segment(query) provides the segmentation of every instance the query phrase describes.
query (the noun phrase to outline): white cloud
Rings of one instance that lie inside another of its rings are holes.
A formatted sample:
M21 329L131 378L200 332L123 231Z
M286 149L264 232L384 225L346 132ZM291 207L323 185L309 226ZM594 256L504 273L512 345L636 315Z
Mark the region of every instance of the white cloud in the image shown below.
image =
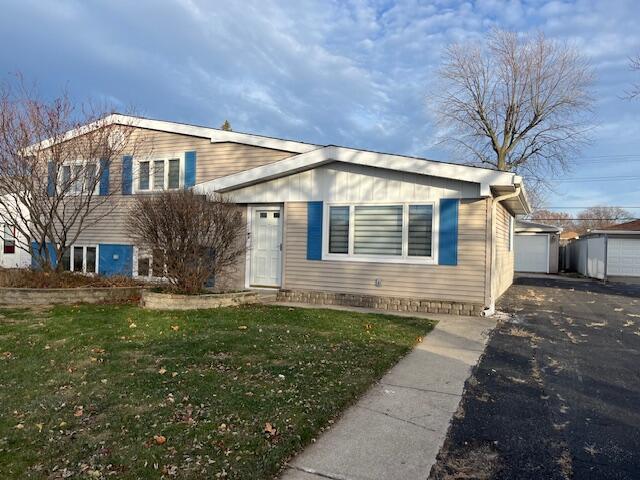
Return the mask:
M92 3L8 0L0 18L0 43L13 47L0 49L0 63L8 70L21 70L54 92L66 83L77 94L116 99L119 104L132 104L150 116L218 126L226 117L236 129L324 143L333 143L438 158L448 155L437 143L437 129L429 119L427 95L444 47L452 41L480 41L487 30L495 26L531 32L540 29L553 38L574 43L588 56L598 74L596 115L598 122L597 141L586 154L638 152L638 137L619 140L612 125L637 134L640 107L619 98L635 77L626 67L627 57L640 50L640 33L637 28L640 6L635 0L577 0L573 1L491 0L475 1L366 0L281 2L276 0L247 0L240 2L189 0Z

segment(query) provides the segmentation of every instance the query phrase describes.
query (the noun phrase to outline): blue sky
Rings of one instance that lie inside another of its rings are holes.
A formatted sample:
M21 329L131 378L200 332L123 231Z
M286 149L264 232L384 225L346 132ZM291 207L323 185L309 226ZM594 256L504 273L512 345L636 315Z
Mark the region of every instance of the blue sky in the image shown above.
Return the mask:
M573 42L589 59L597 75L592 143L574 160L572 170L546 199L549 206L579 207L598 204L640 207L640 101L630 102L621 98L632 82L640 82L640 73L628 70L628 56L640 53L640 4L637 0L531 1L336 1L278 1L120 0L100 1L0 0L0 64L6 73L18 71L37 82L43 94L55 94L65 86L78 98L104 99L123 109L132 107L145 116L218 127L227 118L235 130L289 138L323 144L336 144L451 161L452 155L441 146L430 112L428 96L444 47L452 41L477 40L492 26L523 32L541 30L551 38ZM581 180L594 177L607 177L594 183Z

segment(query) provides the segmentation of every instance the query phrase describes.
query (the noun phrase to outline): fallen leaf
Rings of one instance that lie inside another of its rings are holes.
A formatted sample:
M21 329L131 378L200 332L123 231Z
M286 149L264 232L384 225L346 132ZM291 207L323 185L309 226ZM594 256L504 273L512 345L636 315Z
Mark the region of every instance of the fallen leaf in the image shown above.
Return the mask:
M168 371L163 367L158 370L158 373L162 375L166 373Z
M44 426L45 425L41 423L37 423L35 424L38 429L39 432L41 432Z
M130 323L132 324L129 324L129 328L135 328L138 326L134 323Z
M242 325L238 327L240 331L241 330L247 330L248 328L247 326L243 325Z
M20 423L16 425L15 428L16 429L20 430L24 429L24 424Z
M163 445L165 442L166 444L166 437L162 435L154 435L153 439L157 445Z
M74 410L74 416L76 417L80 417L82 416L84 412L83 411L83 406L76 406Z
M169 328L171 328L171 330L176 331L178 331L180 327L178 326L180 325L173 325Z
M277 434L277 430L270 422L266 422L265 425L264 429L264 433L265 433L270 436L274 436Z

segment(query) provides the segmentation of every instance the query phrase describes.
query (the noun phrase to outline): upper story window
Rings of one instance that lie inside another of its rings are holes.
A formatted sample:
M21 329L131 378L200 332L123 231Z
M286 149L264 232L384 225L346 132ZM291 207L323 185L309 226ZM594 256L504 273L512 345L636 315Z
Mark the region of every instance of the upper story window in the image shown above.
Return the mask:
M182 156L170 156L164 159L146 160L137 161L137 170L136 191L141 192L169 190L181 188L184 184L183 160Z
M403 203L391 204L367 204L329 205L325 217L325 255L326 259L365 261L381 261L415 263L435 263L435 246L437 242L435 227L435 203L419 203L413 204Z
M98 170L97 163L93 161L79 161L62 165L60 172L60 188L67 187L67 191L74 194L88 193L92 186L96 192L99 186L96 177Z

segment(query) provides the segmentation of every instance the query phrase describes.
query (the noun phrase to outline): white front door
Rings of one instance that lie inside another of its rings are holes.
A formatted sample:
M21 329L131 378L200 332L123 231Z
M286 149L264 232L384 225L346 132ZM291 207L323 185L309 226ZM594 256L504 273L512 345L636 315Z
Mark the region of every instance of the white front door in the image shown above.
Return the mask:
M281 206L266 206L264 207L253 207L251 233L251 286L281 287L282 232L282 223Z

